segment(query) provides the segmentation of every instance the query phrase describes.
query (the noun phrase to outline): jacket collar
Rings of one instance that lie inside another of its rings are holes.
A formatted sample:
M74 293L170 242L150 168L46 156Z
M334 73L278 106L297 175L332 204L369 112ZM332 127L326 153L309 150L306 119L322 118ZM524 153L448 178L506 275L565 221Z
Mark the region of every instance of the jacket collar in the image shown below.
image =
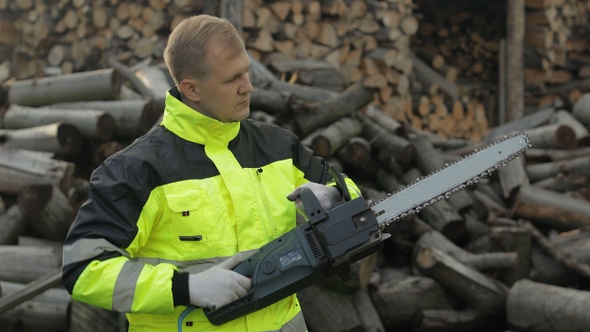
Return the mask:
M240 122L223 123L217 120L207 116L189 107L181 101L181 96L177 87L173 87L167 92L163 119L161 124L175 134L184 139L192 142L206 145L212 143L227 143L236 137L240 128Z

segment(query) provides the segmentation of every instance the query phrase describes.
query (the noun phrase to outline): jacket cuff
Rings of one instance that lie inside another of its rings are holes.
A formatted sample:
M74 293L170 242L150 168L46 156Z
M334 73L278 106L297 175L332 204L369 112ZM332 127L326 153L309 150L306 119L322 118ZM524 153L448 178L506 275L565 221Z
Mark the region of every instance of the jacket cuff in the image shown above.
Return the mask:
M189 291L188 280L189 272L175 272L172 278L172 286L173 302L175 306L181 305L186 306L191 306Z

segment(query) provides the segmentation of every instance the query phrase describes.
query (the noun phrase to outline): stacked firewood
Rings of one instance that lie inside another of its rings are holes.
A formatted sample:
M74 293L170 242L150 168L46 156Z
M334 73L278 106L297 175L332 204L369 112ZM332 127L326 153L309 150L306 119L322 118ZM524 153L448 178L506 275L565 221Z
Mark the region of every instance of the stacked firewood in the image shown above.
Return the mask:
M372 99L378 88L367 88L360 80L339 92L281 81L282 71L272 71L252 57L252 80L256 88L251 97L252 118L279 124L296 132L317 154L337 164L359 184L365 198L374 202L488 143L515 132L527 132L532 145L525 154L474 185L385 229L390 235L382 251L352 264L352 281L343 283L336 279L300 292L304 312L310 331L399 330L438 331L442 330L475 331L512 328L530 331L585 330L585 305L590 300L586 280L590 275L587 234L590 224L589 159L590 94L585 94L570 110L556 105L521 119L493 129L478 142L435 135L401 123L386 115ZM12 102L3 116L0 151L0 190L3 200L0 235L5 259L19 262L18 269L8 261L0 265L0 280L17 283L13 291L0 283L7 296L0 297L0 320L30 332L46 321L45 331L59 331L67 322L83 331L117 331L120 316L65 300L63 293L56 299L52 319L26 319L22 316L48 315L41 298L19 295L18 287L39 279L59 281L51 278L61 263L60 246L78 207L88 196L88 171L153 125L161 111L145 111L145 104L161 104L158 91L143 74L150 69L168 77L163 67L146 64L133 70L113 61L111 68L34 80L14 81L9 92ZM72 304L72 311L58 310ZM106 325L88 324L89 319ZM100 93L102 101L91 100Z
M202 1L166 0L121 1L117 0L102 1L76 0L44 1L19 0L15 1L0 1L0 10L15 13L9 17L0 17L0 22L13 29L3 30L3 38L17 43L15 53L15 71L19 78L29 78L45 73L69 73L100 68L106 64L108 57L112 54L117 54L120 60L137 61L152 57L160 60L167 35L181 20L189 15L202 12L208 4ZM13 26L7 23L14 21Z

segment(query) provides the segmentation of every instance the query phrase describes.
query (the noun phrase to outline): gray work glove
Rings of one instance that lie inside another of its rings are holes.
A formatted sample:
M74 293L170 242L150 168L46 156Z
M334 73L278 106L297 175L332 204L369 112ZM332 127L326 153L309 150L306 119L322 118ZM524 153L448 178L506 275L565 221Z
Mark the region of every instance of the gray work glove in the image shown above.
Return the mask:
M188 279L189 287L189 295L191 304L198 307L212 309L219 308L240 298L248 294L251 288L252 283L251 279L231 270L243 260L242 254L238 253L227 260L200 273L190 274Z
M323 185L318 183L308 182L296 188L292 193L287 196L287 199L295 202L296 208L301 211L304 211L304 209L300 194L302 189L307 188L311 190L318 200L324 211L330 210L332 208L341 200L340 192L335 187Z

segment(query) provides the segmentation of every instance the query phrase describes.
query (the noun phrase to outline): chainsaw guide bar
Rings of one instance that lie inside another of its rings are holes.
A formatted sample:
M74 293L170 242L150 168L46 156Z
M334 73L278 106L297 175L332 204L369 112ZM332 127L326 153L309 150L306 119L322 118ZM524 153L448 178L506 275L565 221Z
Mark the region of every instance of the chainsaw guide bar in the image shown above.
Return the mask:
M504 166L524 152L530 145L527 134L520 133L505 137L465 156L452 163L448 163L442 168L429 175L419 178L415 182L371 205L378 222L382 228L394 222L421 211L421 209L428 207L476 183L481 179L490 175L500 167Z

